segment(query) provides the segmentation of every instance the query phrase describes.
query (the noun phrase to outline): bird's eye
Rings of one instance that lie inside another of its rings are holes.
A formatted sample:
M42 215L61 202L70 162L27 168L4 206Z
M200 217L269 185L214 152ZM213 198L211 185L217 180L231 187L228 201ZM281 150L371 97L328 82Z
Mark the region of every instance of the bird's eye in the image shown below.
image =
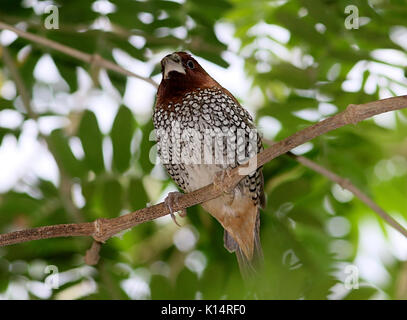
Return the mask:
M195 66L193 61L191 60L190 59L187 63L188 68L193 69L194 69Z

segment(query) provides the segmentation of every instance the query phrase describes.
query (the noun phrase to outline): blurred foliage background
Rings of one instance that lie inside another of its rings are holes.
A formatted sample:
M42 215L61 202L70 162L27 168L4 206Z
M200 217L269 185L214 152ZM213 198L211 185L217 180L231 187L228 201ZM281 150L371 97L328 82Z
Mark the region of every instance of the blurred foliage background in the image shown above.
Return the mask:
M326 0L260 1L232 0L143 0L83 0L77 1L1 0L0 21L91 54L96 53L133 71L160 81L159 59L175 49L189 51L208 67L210 72L254 114L260 129L267 138L278 140L343 109L350 103L357 104L406 93L407 5L403 0L336 1ZM264 167L267 207L262 214L262 237L266 268L255 285L243 286L234 257L223 248L222 227L198 206L188 209L188 218L178 220L184 225L180 229L167 217L140 225L103 245L99 264L94 267L85 265L83 257L92 242L87 238L65 238L36 241L0 248L0 298L7 299L338 299L407 299L407 241L388 227L368 208L350 193L283 155ZM163 200L166 194L176 189L159 166L154 164L151 115L153 110L155 89L150 84L96 68L61 53L18 37L10 31L0 31L0 233L53 224L91 221L100 217L115 217ZM400 222L407 227L407 112L399 111L378 116L355 126L348 126L322 136L294 150L353 182ZM47 29L43 23L50 14L43 11L51 4L59 8L59 29ZM347 29L345 7L351 4L358 9L359 25L358 29ZM19 85L13 76L13 67L22 80ZM26 112L27 98L32 112Z

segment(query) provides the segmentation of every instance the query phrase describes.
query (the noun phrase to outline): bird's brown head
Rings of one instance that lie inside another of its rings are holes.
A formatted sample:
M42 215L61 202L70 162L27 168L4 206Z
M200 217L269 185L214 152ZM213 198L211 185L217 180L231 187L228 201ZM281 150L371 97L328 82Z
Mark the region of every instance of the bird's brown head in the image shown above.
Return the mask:
M175 52L166 56L161 60L162 74L162 80L158 89L157 104L172 102L175 102L180 99L185 93L193 91L199 88L207 88L219 85L200 65L191 55L185 52Z

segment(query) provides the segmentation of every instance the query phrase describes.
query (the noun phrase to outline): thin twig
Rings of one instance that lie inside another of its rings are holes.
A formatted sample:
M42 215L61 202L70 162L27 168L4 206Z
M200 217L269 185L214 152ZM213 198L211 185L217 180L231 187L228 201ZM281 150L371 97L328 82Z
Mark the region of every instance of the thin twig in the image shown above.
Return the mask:
M163 202L156 205L141 209L119 217L108 219L102 218L88 223L57 225L12 232L0 235L0 246L9 245L33 240L60 237L77 236L91 236L97 241L102 243L121 231L131 228L141 223L159 218L170 213L167 205ZM354 124L377 114L407 108L407 96L399 96L358 105L350 105L344 111L306 128L281 141L277 142L257 155L252 160L257 161L256 168L262 166L273 159L314 138L328 132L348 124ZM218 197L222 194L222 190L234 188L244 176L240 174L245 165L242 165L231 170L229 178L225 180L223 188L215 188L212 184L183 195L179 197L177 203L174 204L172 210L178 211L204 202Z
M341 186L344 189L346 189L353 193L355 197L356 197L363 202L382 218L386 222L392 227L398 231L407 238L407 230L402 226L391 216L386 212L369 197L347 179L340 176L325 168L311 160L303 156L293 154L291 151L286 154L297 161L303 165L324 176ZM264 142L271 146L275 143L266 139L263 139Z
M91 248L86 252L85 259L84 259L86 264L91 265L96 265L98 262L100 257L99 254L101 247L102 244L100 243L101 242L93 241Z
M105 59L98 54L89 54L70 47L49 39L27 32L5 23L0 21L0 29L6 29L11 31L15 33L22 38L29 40L36 43L58 51L68 55L82 61L93 65L99 67L107 69L124 75L134 77L147 82L157 88L158 84L150 78L141 76L122 67L110 61Z
M26 89L22 78L17 68L13 58L10 54L8 48L3 46L0 46L5 64L7 68L10 73L12 79L14 80L17 90L20 94L22 102L28 116L33 119L37 119L38 117L33 111L31 107L31 100L29 92Z
M402 226L392 217L386 212L369 197L347 179L343 178L332 172L312 161L302 156L298 156L291 154L288 155L295 158L298 162L317 172L331 180L337 183L343 188L348 190L354 194L357 198L363 202L381 217L385 221L392 227L398 231L406 237L407 237L407 230Z

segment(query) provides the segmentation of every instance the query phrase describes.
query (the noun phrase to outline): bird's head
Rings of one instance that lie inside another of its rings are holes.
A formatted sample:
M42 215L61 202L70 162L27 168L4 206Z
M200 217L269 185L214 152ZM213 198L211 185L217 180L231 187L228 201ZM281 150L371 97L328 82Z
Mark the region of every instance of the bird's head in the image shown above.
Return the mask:
M158 102L167 100L174 101L181 98L185 93L200 88L202 89L212 87L219 84L212 78L209 75L191 55L185 52L175 52L166 56L161 60L162 74L162 79L158 91Z

